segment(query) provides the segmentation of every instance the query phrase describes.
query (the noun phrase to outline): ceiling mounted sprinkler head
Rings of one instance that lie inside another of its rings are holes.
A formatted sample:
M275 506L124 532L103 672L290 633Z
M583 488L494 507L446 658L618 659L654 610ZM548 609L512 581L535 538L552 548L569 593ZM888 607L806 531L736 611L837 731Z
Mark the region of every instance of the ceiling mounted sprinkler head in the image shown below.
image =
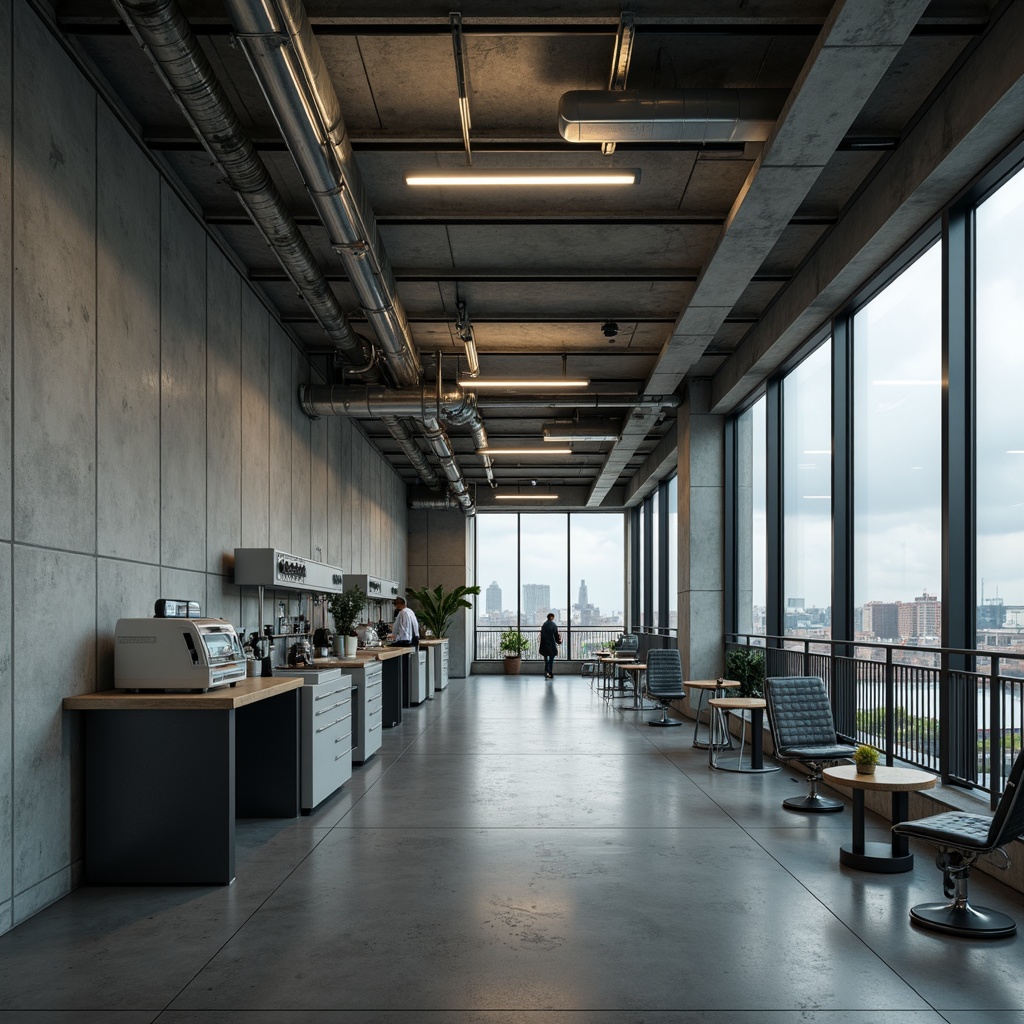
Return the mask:
M616 337L619 331L619 328L617 323L613 321L607 321L602 326L602 331L605 337L610 341Z

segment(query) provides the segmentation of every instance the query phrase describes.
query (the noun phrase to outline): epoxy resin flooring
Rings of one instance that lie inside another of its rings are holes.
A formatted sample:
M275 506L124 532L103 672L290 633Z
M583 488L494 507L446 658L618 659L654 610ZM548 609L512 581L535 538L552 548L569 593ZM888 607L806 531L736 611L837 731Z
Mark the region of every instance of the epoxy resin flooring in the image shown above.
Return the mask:
M910 874L885 876L840 868L837 848L850 837L851 811L818 817L786 812L780 801L804 788L791 771L745 777L709 771L704 752L691 749L692 727L653 729L643 723L657 714L614 709L580 677L563 675L548 683L538 676L459 679L385 733L383 750L315 814L295 820L239 823L237 881L228 888L82 888L0 938L0 1022L316 1024L584 1024L650 1024L819 1022L823 1024L1007 1024L1024 1021L1024 938L985 942L942 937L911 928L907 909L915 902L941 899L940 874L923 848ZM1024 926L1024 899L981 876L971 882L973 898L1011 913ZM870 838L886 839L885 823L872 818Z

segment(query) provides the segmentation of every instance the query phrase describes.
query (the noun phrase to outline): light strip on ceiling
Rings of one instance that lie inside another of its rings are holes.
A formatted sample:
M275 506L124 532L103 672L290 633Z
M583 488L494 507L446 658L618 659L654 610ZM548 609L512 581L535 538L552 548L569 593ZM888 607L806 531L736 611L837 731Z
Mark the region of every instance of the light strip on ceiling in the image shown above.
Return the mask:
M640 169L619 169L615 170L599 169L482 169L469 167L465 168L436 169L406 172L405 183L410 186L444 187L543 186L608 186L637 184L640 177Z
M558 494L498 494L494 496L495 500L518 501L538 501L557 500Z
M491 447L476 449L475 454L490 457L505 455L538 455L545 456L568 455L573 453L571 448L554 448L546 447L513 447L495 448Z
M505 379L495 378L470 378L459 380L459 385L464 388L472 389L485 388L537 388L550 389L573 388L584 388L589 386L591 380L582 378L560 378L538 379L509 378Z

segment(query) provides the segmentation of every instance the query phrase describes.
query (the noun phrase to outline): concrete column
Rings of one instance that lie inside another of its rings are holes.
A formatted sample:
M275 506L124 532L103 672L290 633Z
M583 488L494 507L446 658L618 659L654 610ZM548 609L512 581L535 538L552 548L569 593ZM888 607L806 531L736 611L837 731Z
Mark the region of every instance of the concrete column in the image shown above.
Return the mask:
M702 379L689 382L678 417L678 604L679 642L684 678L699 679L718 677L723 671L724 590L723 585L724 547L724 416L710 414L711 383Z
M472 526L475 520L467 519L459 510L429 510L417 509L408 511L408 561L407 586L414 588L443 586L448 589L472 583ZM460 610L449 629L449 673L451 678L465 678L468 674L473 652L473 610Z

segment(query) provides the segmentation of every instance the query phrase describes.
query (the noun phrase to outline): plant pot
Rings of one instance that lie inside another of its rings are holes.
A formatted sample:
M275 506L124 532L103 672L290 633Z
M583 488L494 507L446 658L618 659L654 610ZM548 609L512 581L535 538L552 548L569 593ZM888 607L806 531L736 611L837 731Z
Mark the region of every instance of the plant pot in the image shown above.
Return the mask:
M856 769L858 774L872 775L875 773L876 765L872 764L856 764Z
M358 645L358 636L346 636L343 638L344 642L344 654L346 658L353 658L356 656Z
M507 675L520 675L521 656L517 655L506 655L504 658L504 673Z

